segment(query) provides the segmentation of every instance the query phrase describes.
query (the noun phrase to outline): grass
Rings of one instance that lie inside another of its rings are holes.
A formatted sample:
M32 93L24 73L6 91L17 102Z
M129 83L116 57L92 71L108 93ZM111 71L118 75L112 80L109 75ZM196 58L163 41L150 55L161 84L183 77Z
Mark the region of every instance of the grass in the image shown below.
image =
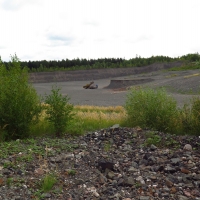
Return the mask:
M168 71L178 71L193 70L200 69L200 63L198 62L194 63L192 63L186 64L182 66L178 67L174 67L167 70Z
M184 78L191 78L196 76L200 76L200 73L197 73L195 74L184 76Z
M51 190L54 185L57 181L56 176L52 174L49 174L45 175L46 176L42 179L41 184L41 189L43 192L47 192Z
M77 105L79 106L74 106L74 118L67 127L65 132L71 135L77 135L75 136L81 135L87 132L88 131L93 131L112 126L115 124L123 124L125 119L126 119L126 113L125 109L121 106L112 107L114 106L107 107L93 106L89 106L85 105L83 106ZM52 135L54 134L52 125L45 120L45 113L43 112L40 117L40 122L32 127L31 130L32 132L32 136L39 136Z

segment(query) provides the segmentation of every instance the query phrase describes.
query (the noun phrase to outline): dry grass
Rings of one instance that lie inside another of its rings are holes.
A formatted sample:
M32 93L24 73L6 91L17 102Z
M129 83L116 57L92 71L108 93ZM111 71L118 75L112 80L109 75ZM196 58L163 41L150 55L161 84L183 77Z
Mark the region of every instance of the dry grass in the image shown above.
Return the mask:
M200 73L197 73L195 74L184 76L184 78L189 78L197 76L200 76Z
M88 106L75 106L76 113L75 116L76 125L78 125L85 131L90 131L109 127L114 125L115 124L123 124L125 119L126 119L126 113L125 109L121 106L111 107Z
M123 124L126 118L126 113L125 109L121 106L110 106L106 107L102 106L92 106L88 105L80 106L82 105L77 105L75 106L74 107L74 118L70 123L68 128L67 129L67 133L76 135L78 134L82 134L86 132L109 127L115 124ZM36 126L32 128L32 134L36 136L49 134L53 134L53 129L49 123L45 120L46 113L43 111L40 116L40 121ZM44 108L45 107L49 105L43 104Z
M84 119L91 120L107 120L114 121L119 120L125 117L126 115L125 111L123 111L119 113L120 112L105 113L101 111L97 112L89 111L86 112L78 111L76 115L77 117L82 119L83 121Z
M85 106L80 105L76 105L75 107L74 105L75 110L76 110L84 112L88 111L93 112L112 112L119 113L124 112L124 108L121 106L110 106L106 107L102 106L97 106L83 105Z

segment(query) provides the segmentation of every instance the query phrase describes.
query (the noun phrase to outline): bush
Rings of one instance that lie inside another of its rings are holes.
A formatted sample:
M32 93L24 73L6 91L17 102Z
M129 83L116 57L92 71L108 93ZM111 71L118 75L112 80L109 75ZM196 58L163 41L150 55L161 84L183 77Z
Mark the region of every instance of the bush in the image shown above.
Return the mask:
M173 126L174 120L177 114L177 108L176 110L177 105L176 101L171 97L167 95L166 91L163 88L154 90L155 89L145 88L140 88L138 89L132 88L130 92L127 96L127 99L125 104L125 108L127 112L128 118L128 123L132 126L139 126L145 128L150 128L155 129L161 131L169 131L173 129Z
M198 98L192 98L190 104L184 104L184 106L182 108L178 109L178 115L176 119L174 120L176 121L174 124L174 129L176 133L176 134L187 135L199 135L200 129L200 99Z
M36 122L41 111L40 100L35 90L28 82L28 73L25 68L21 68L19 60L16 55L11 56L11 61L7 68L0 59L0 89L1 93L0 98L0 127L4 127L3 131L4 135L2 136L4 140L8 140L28 137L30 133L30 125L34 122Z
M192 103L192 107L191 109L194 121L193 122L193 127L195 127L194 133L192 134L199 134L200 132L200 98L193 98Z
M50 95L46 95L45 100L45 104L48 104L45 109L46 109L46 113L47 115L46 119L51 123L53 124L56 134L56 136L60 136L65 131L69 121L73 119L73 115L72 111L73 109L73 105L69 103L70 98L67 96L62 96L62 94L60 94L60 88L54 87L53 87Z

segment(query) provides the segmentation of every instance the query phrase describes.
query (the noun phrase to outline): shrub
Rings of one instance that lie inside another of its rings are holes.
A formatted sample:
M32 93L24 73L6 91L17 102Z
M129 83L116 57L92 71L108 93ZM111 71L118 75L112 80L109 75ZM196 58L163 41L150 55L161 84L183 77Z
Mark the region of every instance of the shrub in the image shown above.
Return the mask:
M7 68L0 59L0 89L1 93L0 98L0 127L4 127L4 139L7 140L28 137L30 132L30 125L34 122L36 122L41 111L40 100L35 90L32 85L28 83L28 78L29 78L27 70L25 68L21 68L19 60L16 55L11 56L11 61Z
M60 92L60 88L56 87L52 87L51 93L50 95L46 95L45 100L45 104L48 104L45 109L46 109L46 115L47 113L46 119L52 124L53 124L56 134L56 136L59 136L64 133L69 122L69 121L73 119L73 112L72 114L73 109L73 105L69 103L70 98L67 96L62 96L62 94Z
M178 118L177 116L175 125L176 133L182 135L187 134L191 134L192 131L193 133L193 124L192 126L193 122L193 119L191 111L191 106L187 104L184 104L184 106L178 110Z
M176 101L171 97L167 95L166 91L162 88L154 90L155 89L145 88L140 88L138 89L132 88L126 99L125 108L127 112L128 118L128 123L132 126L139 126L144 128L145 127L151 128L162 131L168 131L172 129L174 120L176 116L177 112L177 108L176 110L177 105Z
M191 99L191 104L184 104L184 106L178 110L178 116L175 121L176 121L174 128L175 129L177 134L186 135L199 135L200 129L200 99L199 98L195 98Z
M188 110L191 111L187 113L188 117L189 119L190 117L189 125L188 125L190 128L187 133L188 134L195 135L199 135L200 129L200 98L193 98L191 101L191 106L189 107L188 105ZM189 109L190 107L192 109Z

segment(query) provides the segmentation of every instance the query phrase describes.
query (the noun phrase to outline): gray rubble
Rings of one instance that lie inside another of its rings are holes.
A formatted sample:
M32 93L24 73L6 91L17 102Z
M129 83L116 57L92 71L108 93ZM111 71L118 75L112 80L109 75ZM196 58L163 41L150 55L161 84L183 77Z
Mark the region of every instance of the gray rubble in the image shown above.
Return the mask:
M11 167L3 167L0 171L0 199L18 200L23 199L36 199L39 190L36 184L41 177L49 171L54 171L57 175L59 180L56 184L53 189L45 193L41 193L40 198L45 199L87 200L91 199L96 200L105 200L109 199L118 200L157 200L161 199L172 200L200 200L200 140L199 136L177 136L169 135L159 132L155 132L161 139L159 143L147 143L148 133L153 131L136 128L120 128L117 124L115 126L72 139L65 138L61 139L77 146L71 152L64 150L58 153L55 147L47 149L52 153L45 156L46 166L36 156L34 160L26 165L25 170L21 170L20 167L15 166ZM1 179L23 177L22 183L18 185L12 185L4 184L1 180ZM6 165L4 163L12 161L13 156L0 160L0 166ZM39 144L45 147L44 138ZM72 169L74 173L72 176Z

